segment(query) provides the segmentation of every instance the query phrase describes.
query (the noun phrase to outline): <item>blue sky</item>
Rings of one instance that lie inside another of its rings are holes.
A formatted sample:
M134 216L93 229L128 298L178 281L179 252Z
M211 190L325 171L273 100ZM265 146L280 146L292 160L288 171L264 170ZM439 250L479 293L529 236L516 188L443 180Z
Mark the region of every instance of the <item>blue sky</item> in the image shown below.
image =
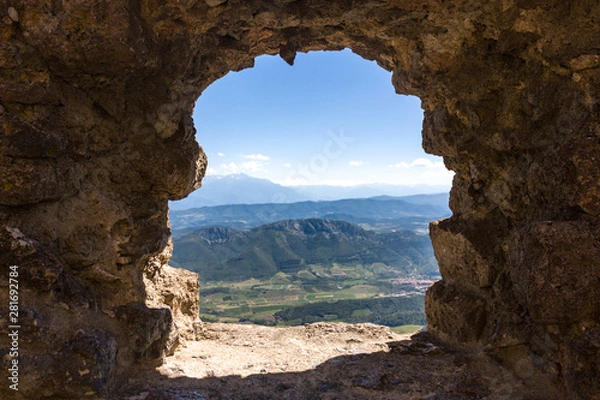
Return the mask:
M421 147L422 112L418 98L396 94L391 83L391 74L370 61L365 60L347 50L340 52L323 52L299 53L292 68L277 56L263 56L256 59L254 68L230 73L207 88L197 102L194 115L198 141L208 155L210 175L225 175L233 173L244 173L288 186L325 184L348 186L369 183L382 183L406 185L425 184L450 186L452 174L445 169L440 158L425 154Z

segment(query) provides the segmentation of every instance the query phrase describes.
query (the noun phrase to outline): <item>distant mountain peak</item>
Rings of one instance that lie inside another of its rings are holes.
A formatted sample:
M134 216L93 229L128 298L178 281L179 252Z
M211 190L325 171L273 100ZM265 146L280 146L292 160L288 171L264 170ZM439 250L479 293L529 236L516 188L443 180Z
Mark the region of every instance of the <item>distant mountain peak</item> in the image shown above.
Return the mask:
M365 230L353 224L342 221L337 221L321 218L310 218L308 219L288 220L276 222L271 224L265 225L262 229L279 230L284 230L290 232L306 235L327 234L340 234L358 236L365 234Z
M203 239L209 244L224 244L237 237L240 237L246 234L242 231L227 227L213 226L215 227L210 227L204 228L194 231L194 235L199 237Z
M204 178L202 187L192 193L185 199L175 202L169 203L172 210L180 210L210 206L240 204L289 203L303 201L309 199L304 195L299 193L293 189L276 184L266 179L252 177L242 173L237 174L223 175L211 175Z

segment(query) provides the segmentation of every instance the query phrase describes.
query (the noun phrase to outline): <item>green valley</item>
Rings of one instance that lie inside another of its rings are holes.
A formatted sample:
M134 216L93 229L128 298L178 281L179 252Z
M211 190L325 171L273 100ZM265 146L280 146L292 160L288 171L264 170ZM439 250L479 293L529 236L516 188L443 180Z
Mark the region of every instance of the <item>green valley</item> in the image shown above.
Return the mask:
M201 318L206 321L233 322L249 322L270 325L292 325L320 321L370 322L392 326L411 324L424 325L423 297L426 287L436 279L439 273L428 236L410 231L376 233L347 222L316 218L312 219L278 221L246 231L226 227L207 227L176 236L173 265L199 272L201 283Z

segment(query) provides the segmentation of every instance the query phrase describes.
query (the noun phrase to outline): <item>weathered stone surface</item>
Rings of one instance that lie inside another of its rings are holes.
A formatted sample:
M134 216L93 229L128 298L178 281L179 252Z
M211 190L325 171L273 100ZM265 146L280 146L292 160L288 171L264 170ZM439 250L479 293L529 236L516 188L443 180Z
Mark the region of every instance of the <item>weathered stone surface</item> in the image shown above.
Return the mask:
M169 307L173 315L174 321L174 329L183 339L194 340L196 336L195 334L194 323L199 322L199 293L200 287L197 274L187 270L171 267L161 263L161 257L157 257L148 263L144 271L144 281L147 295L146 304L150 307L154 308ZM171 255L170 247L167 254L163 253L162 256L167 256L165 262Z
M517 299L524 308L528 310L533 322L545 325L571 325L600 319L600 285L600 262L600 226L595 223L581 222L561 222L541 222L525 228L518 235L512 248L510 273Z
M23 275L22 306L28 322L38 321L23 349L24 365L58 365L81 330L116 349L114 354L90 354L98 369L82 375L38 374L24 367L21 394L29 399L58 393L77 398L90 386L90 373L100 382L90 392L103 392L116 387L131 363L158 358L174 344L178 317L196 312L190 305L192 287L171 298L162 283L189 282L191 278L171 278L164 251L169 247L168 200L182 198L200 185L207 161L196 141L191 116L195 100L207 86L230 71L251 67L256 55L278 54L291 64L298 51L349 49L391 71L396 92L420 96L424 110L423 145L427 152L444 156L444 163L456 173L450 201L454 216L431 230L444 279L427 296L427 311L432 330L451 344L484 347L514 369L521 354L534 361L528 365L568 391L569 398L594 398L600 390L598 366L598 258L600 99L599 36L600 6L597 1L404 1L192 1L173 0L56 2L43 0L14 0L0 4L0 212L1 282L6 286L6 267L19 264ZM153 280L159 285L146 292L143 279ZM6 290L1 291L0 301L6 305ZM142 328L150 331L132 336L132 332ZM73 391L61 391L68 383Z
M148 307L144 304L132 303L118 308L115 312L115 315L118 320L127 326L128 333L130 332L127 349L132 353L136 361L142 360L159 363L164 355L171 352L176 345L177 336L175 338L170 334L173 327L172 315L169 309L165 308L159 309L153 309Z
M485 331L488 320L487 300L476 292L470 291L460 286L447 283L443 281L438 281L428 290L425 304L428 324L428 331L446 341L456 342L456 338L460 338L460 344L473 345L480 341Z
M466 287L470 287L474 290L491 287L495 279L495 275L489 262L488 263L463 234L453 225L451 220L437 221L430 224L430 235L434 248L436 258L438 261L441 277L447 282L453 284L459 284Z

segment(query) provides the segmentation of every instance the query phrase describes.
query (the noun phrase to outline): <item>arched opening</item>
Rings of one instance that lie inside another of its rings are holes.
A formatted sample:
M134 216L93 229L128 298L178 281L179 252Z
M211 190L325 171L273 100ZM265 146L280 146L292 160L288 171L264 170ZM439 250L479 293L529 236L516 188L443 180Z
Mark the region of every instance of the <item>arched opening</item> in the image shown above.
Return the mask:
M395 94L389 72L347 50L339 52L315 52L297 55L293 68L278 56L259 56L253 68L229 74L206 88L193 110L198 140L207 155L209 166L202 187L180 202L170 202L174 249L170 265L199 273L201 284L200 318L206 322L245 322L271 325L294 325L320 321L367 322L383 324L402 332L415 331L425 326L424 291L440 275L428 235L429 221L449 217L448 195L452 174L446 170L440 158L426 155L421 148L422 109L418 98Z

